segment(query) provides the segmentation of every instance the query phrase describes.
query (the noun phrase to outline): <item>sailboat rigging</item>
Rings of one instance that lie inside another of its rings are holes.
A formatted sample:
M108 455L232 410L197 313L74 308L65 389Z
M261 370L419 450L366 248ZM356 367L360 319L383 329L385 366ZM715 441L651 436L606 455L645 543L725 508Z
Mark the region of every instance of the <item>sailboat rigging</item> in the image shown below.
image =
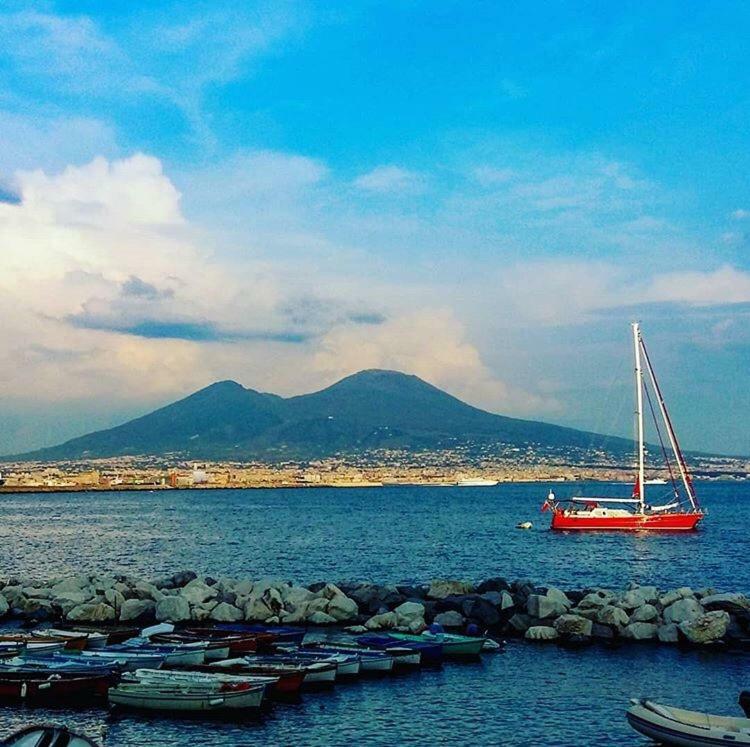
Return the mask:
M567 501L558 501L551 492L542 507L543 511L549 510L552 514L551 528L559 530L638 530L693 531L706 514L699 504L685 458L681 449L642 336L639 323L633 322L632 327L635 362L635 381L637 457L637 474L631 498L575 497ZM653 481L645 480L644 395L651 413L672 486L672 496L668 503L661 505L649 505L646 501L646 486ZM658 409L674 460L676 471L670 460L656 414ZM644 366L648 377L648 383L644 377ZM654 401L648 388L653 389ZM601 504L613 504L616 508Z

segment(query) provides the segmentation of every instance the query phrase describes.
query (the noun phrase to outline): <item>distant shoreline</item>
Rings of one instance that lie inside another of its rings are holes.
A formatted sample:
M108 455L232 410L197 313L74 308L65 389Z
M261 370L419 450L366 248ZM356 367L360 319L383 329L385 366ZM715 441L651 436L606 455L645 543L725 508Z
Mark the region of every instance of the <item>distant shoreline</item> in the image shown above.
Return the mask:
M178 492L190 490L212 491L225 490L259 490L290 489L379 488L410 487L461 488L469 492L482 488L486 489L506 485L533 484L542 484L595 483L628 484L632 481L628 479L617 480L613 479L602 480L590 478L563 481L549 478L531 478L514 480L501 480L495 486L465 486L442 482L418 482L388 483L376 482L366 483L362 482L312 483L282 483L270 485L181 485L177 486L163 485L72 486L0 486L0 494L67 493L130 492ZM724 482L746 482L747 480L729 476L725 479L717 478L695 478L699 481Z

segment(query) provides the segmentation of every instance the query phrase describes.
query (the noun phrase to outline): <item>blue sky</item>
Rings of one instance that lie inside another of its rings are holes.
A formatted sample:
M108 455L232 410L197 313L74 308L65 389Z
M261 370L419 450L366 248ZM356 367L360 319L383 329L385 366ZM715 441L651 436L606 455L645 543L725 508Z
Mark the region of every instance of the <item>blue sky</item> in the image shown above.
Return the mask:
M0 6L0 250L7 265L0 279L0 310L5 321L0 366L0 452L29 448L120 421L223 377L284 395L310 391L362 367L389 367L414 372L473 403L495 411L621 433L630 432L629 320L640 317L687 448L750 453L750 404L745 373L750 362L750 196L749 191L750 57L745 36L750 10L746 3L603 4L458 2L244 3L9 2Z

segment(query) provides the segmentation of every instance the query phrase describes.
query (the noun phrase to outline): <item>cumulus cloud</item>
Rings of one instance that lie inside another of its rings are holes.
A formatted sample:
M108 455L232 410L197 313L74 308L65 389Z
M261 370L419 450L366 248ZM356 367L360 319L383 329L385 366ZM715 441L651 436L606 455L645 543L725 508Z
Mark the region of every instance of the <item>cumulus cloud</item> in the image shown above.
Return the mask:
M334 328L321 340L320 347L313 359L314 368L331 381L361 370L373 368L390 369L412 373L456 395L499 411L520 411L541 406L542 399L520 389L511 387L496 377L484 363L477 348L469 341L466 330L450 309L436 308L405 314L386 321L371 330L354 325L344 325Z
M731 217L736 220L744 220L750 217L750 210L742 209L737 209L732 212Z
M425 185L424 177L416 172L393 165L381 165L355 179L354 184L358 188L369 192L383 194L412 194L422 191Z

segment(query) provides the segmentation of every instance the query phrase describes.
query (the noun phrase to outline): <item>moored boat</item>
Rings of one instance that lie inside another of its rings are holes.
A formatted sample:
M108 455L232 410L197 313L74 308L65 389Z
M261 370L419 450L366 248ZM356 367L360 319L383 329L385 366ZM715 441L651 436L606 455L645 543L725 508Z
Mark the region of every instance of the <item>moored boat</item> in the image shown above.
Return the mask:
M85 632L55 628L50 628L32 631L32 636L36 638L45 639L51 638L66 641L66 648L71 650L98 649L102 648L107 645L109 635L103 633L95 632Z
M395 657L391 654L384 651L363 648L352 645L339 645L335 643L321 642L312 642L303 645L299 650L316 652L324 654L335 655L356 656L359 660L359 672L366 673L377 673L384 674L392 672L395 664Z
M221 669L233 672L252 673L271 676L287 673L302 673L304 677L303 682L303 687L328 687L335 684L338 666L334 663L329 661L316 661L295 659L291 657L271 656L256 656L247 657L216 662L208 666L209 671Z
M137 627L121 625L76 624L64 629L74 632L78 632L103 635L107 637L104 645L121 643L130 638L136 637L140 635L140 631ZM95 646L89 646L86 648L92 648Z
M625 715L632 728L660 744L681 747L700 747L731 744L740 745L750 745L750 719L721 716L667 706L648 700L633 700Z
M406 640L394 638L386 633L371 633L357 636L356 640L357 644L369 648L391 651L395 648L411 650L419 655L419 666L440 666L443 661L443 652L441 643L418 640Z
M0 634L0 644L5 643L20 646L24 653L50 653L63 650L66 646L66 640L59 638L38 638L31 634L24 633Z
M632 327L635 359L637 471L636 481L630 498L594 497L575 497L568 501L558 501L551 490L541 508L552 512L551 528L555 530L616 531L693 531L705 515L699 504L685 458L681 449L637 322ZM650 410L666 467L671 481L670 494L662 505L652 505L646 502L646 485L656 481L646 481L645 475L644 393ZM674 460L670 459L656 413L658 409ZM648 384L643 375L644 364L648 375Z
M164 633L150 636L149 640L154 643L168 645L191 644L199 643L204 646L205 650L204 655L206 661L215 661L229 658L230 654L230 645L227 641L219 639L213 640L207 640L201 639L198 635L175 632L170 633Z
M271 626L253 623L216 623L213 628L224 632L244 634L265 634L274 636L274 643L281 643L285 644L302 643L306 633L305 629L286 626ZM198 628L192 628L197 632L201 629Z
M315 661L336 664L336 678L342 678L357 677L361 670L361 659L356 653L344 652L329 652L317 651L296 647L280 647L277 657L300 661Z
M96 742L84 735L69 730L66 726L49 724L26 726L0 742L5 747L99 747Z
M115 678L110 672L90 673L52 673L40 672L21 676L7 676L0 672L0 699L18 699L28 701L41 701L54 703L63 700L105 697L110 686L115 685Z
M420 635L394 632L390 634L398 640L413 641L423 641L441 644L444 657L478 657L482 650L486 639L482 637L465 636L447 633L430 633L426 632Z
M244 682L214 684L182 683L158 683L146 681L140 682L124 682L110 689L108 696L110 704L121 707L147 710L200 712L241 711L255 711L261 707L266 686L262 684L255 685Z

